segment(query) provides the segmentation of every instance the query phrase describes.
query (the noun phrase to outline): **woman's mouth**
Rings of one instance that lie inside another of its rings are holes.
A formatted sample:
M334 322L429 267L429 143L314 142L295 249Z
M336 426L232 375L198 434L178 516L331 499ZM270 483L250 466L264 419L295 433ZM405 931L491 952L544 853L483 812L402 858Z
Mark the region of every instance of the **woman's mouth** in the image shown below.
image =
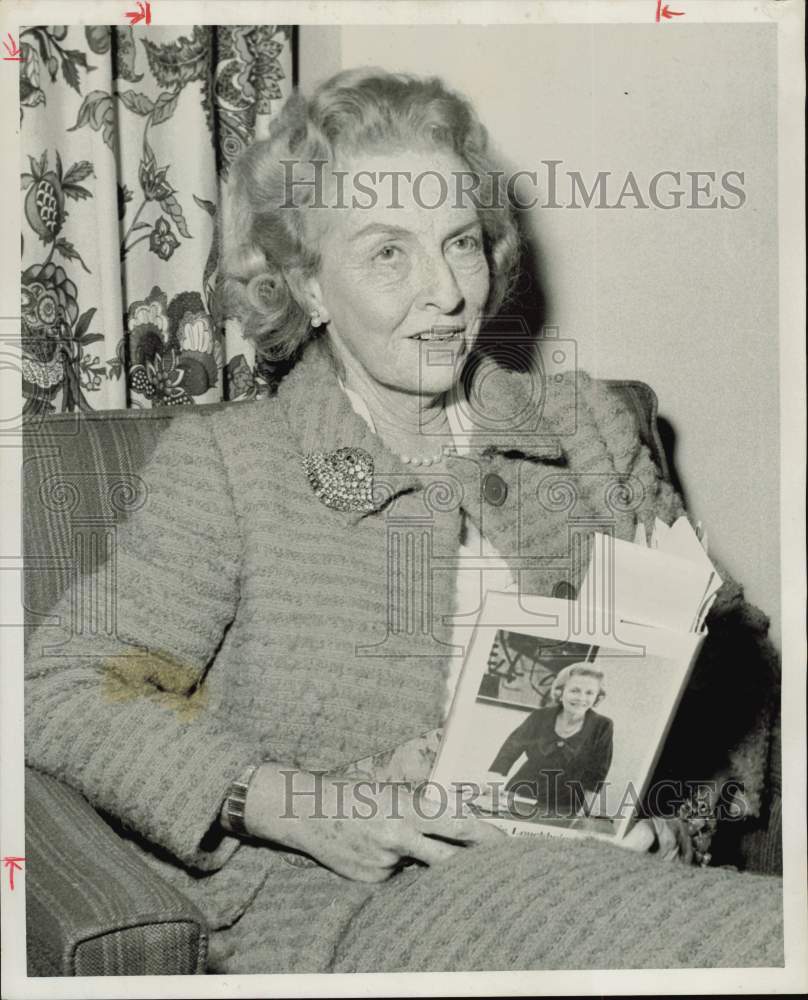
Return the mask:
M411 339L433 342L445 342L460 339L466 327L435 327L430 329L422 331L413 335Z

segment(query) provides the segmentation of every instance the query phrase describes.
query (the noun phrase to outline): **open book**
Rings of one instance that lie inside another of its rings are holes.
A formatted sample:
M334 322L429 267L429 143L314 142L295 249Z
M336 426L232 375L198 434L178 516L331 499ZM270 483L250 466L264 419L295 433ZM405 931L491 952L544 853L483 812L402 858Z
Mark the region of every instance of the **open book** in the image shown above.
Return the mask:
M658 521L649 540L640 528L633 543L594 534L589 565L576 602L499 591L487 593L472 636L431 777L435 789L460 790L471 807L512 835L593 836L616 840L627 834L645 792L671 721L706 632L704 622L721 581L707 555L705 546L684 517L670 528Z

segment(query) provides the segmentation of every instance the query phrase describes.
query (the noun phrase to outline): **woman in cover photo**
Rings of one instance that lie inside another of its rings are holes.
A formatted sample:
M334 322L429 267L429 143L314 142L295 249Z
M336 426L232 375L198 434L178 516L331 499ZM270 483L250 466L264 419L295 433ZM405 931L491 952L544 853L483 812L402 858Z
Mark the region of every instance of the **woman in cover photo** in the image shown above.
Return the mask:
M551 705L532 711L505 740L490 767L488 780L494 782L508 777L504 790L515 797L533 800L538 808L531 811L531 815L550 818L573 818L592 803L608 773L612 758L613 736L613 720L594 710L606 697L604 672L588 663L569 664L558 673L550 692ZM514 775L507 777L521 758L526 758Z

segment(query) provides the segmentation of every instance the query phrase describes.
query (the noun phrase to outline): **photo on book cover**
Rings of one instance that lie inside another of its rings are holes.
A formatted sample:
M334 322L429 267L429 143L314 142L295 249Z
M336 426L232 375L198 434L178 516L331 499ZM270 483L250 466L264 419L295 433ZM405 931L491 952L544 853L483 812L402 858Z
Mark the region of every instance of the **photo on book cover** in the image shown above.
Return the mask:
M643 642L634 641L633 626L624 626L631 641L603 635L590 642L565 638L570 603L550 599L537 601L552 624L538 626L537 619L523 612L515 595L490 594L472 638L432 778L442 788L460 790L474 808L514 835L552 834L620 839L631 826L690 666L690 651L700 639L690 636L690 646L672 643L669 656L662 647L671 635L663 630L643 630ZM521 614L525 624L501 629L489 624L496 606L499 620L512 622Z

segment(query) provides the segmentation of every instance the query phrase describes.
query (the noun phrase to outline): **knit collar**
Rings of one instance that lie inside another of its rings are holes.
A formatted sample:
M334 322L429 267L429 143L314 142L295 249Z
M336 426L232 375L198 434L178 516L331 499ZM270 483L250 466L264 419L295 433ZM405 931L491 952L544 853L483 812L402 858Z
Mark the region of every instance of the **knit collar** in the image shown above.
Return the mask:
M340 384L336 366L322 334L307 344L300 358L278 388L276 399L284 408L290 431L304 455L319 452L327 453L343 447L361 448L371 456L375 471L391 479L395 494L422 487L422 481L413 467L391 451L355 410ZM453 449L458 436L463 445L491 454L523 455L528 458L557 460L564 457L560 439L553 432L558 422L556 401L546 394L535 403L535 375L515 373L489 362L477 366L466 394L459 385L454 389L452 412L453 436L433 443Z
M394 477L396 493L420 487L420 482L412 467L395 454L355 411L347 395L341 388L335 364L321 334L306 346L302 355L290 372L281 382L276 395L277 401L284 407L291 434L296 440L302 453L308 455L319 452L328 453L344 447L359 448L368 453L373 461L374 472Z

